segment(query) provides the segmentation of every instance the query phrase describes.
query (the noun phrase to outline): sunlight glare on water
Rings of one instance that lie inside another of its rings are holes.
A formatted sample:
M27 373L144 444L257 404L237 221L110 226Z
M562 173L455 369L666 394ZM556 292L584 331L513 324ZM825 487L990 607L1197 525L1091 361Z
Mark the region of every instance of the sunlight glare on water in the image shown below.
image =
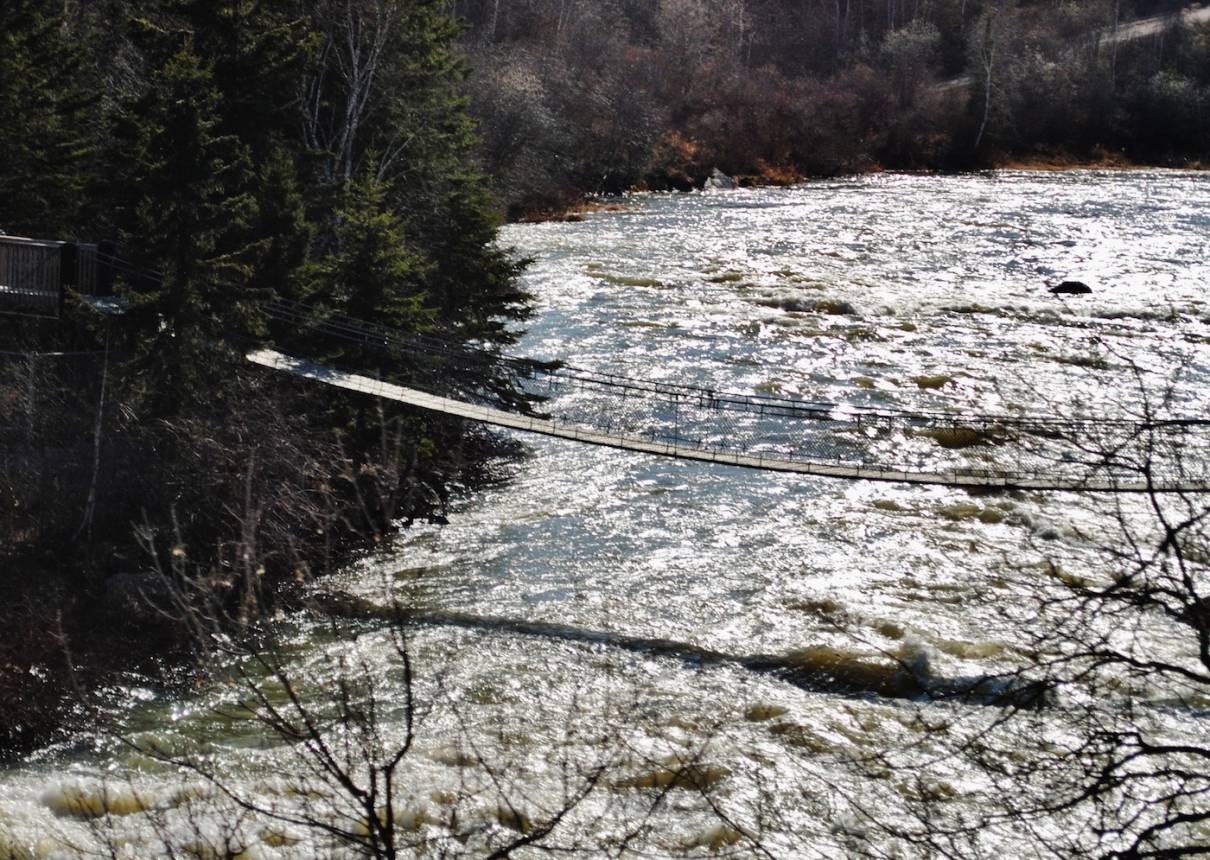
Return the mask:
M405 768L405 806L415 833L439 837L452 802L491 833L518 827L496 802L500 780L533 818L559 806L564 764L581 773L608 761L608 778L567 820L568 842L597 846L624 838L671 764L691 756L736 822L765 815L764 843L777 856L835 856L859 822L846 796L893 818L910 788L898 774L879 781L856 777L841 761L864 750L902 743L943 749L945 723L982 718L985 706L960 700L928 704L930 694L1015 665L1029 601L1014 573L1091 565L1105 529L1094 499L1040 494L969 495L955 490L841 482L680 462L544 439L526 439L531 455L507 467L512 478L461 501L446 526L416 526L390 549L320 584L384 609L398 596L427 618L411 641L428 710ZM724 194L635 195L621 212L590 213L582 223L510 226L502 240L535 261L524 278L539 310L517 352L593 369L746 393L783 393L902 408L1042 412L1075 404L1095 415L1131 409L1131 364L1174 387L1176 412L1205 414L1210 364L1210 180L1196 173L1072 173L941 177L887 175ZM187 833L190 776L170 772L111 742L95 751L45 757L6 774L0 786L0 831L27 856L75 855L63 845L97 838L87 814L103 781L123 787L114 828L135 855L166 832ZM212 714L232 694L218 687L185 701L130 704L125 729L205 753L253 796L283 800L298 764L291 747L255 726ZM390 698L400 696L399 664L383 621L371 614L335 626L304 616L291 620L289 664L321 701L344 666L361 665ZM658 856L729 845L736 839L695 793L674 790L635 844ZM317 836L292 829L286 839L253 815L240 823L259 856L310 856ZM977 800L978 784L954 764L944 790ZM1069 278L1090 284L1090 296L1055 297L1045 287Z

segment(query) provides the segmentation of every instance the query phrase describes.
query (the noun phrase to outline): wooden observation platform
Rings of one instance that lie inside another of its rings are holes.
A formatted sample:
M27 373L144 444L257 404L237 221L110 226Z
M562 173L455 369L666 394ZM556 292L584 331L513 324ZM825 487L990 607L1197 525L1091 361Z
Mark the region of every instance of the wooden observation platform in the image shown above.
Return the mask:
M0 313L53 318L60 316L68 289L83 295L100 297L112 295L113 279L112 250L103 245L37 239L0 235Z

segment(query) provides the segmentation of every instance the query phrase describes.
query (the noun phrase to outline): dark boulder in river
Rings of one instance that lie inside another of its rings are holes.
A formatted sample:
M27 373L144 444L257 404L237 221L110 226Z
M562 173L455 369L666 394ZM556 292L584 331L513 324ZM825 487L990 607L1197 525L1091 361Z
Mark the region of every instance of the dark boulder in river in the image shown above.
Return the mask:
M1049 286L1049 293L1057 295L1080 295L1092 293L1092 289L1088 285L1078 281L1064 281L1057 285Z

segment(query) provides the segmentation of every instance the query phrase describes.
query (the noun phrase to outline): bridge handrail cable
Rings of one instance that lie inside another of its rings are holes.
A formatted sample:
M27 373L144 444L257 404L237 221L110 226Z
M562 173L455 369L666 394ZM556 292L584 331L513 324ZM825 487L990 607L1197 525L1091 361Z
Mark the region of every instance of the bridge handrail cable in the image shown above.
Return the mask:
M710 408L816 419L869 419L904 423L958 425L974 424L1007 429L1084 429L1096 427L1141 428L1210 426L1210 418L1179 417L1087 419L983 413L951 413L938 410L914 410L889 407L874 407L755 394L728 392L702 386L647 380L555 362L544 362L503 353L487 354L467 348L463 343L420 333L402 333L385 326L334 312L315 323L315 307L296 302L277 300L262 305L270 315L294 323L310 322L318 330L370 346L380 345L442 357L456 356L468 362L497 365L533 375L548 375L571 384L695 401Z

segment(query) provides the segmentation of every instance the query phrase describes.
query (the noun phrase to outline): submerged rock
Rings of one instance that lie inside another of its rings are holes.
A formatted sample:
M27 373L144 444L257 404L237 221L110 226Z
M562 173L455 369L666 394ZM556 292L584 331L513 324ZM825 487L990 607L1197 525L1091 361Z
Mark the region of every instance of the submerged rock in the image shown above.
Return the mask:
M514 831L523 835L531 833L534 829L533 819L529 814L516 808L512 804L500 803L495 811L495 815L500 824Z
M614 783L614 787L620 789L652 789L685 788L701 791L708 790L729 777L732 773L728 768L694 761L684 761L675 757L671 757L661 762L659 767L632 777L619 780Z
M744 716L745 720L752 722L762 722L783 716L787 713L787 708L779 705L769 704L755 704L746 710Z
M940 447L953 450L993 444L997 441L997 436L990 428L980 428L961 426L953 427L939 427L918 431L918 435L930 437L935 440ZM921 388L927 388L921 384Z
M944 374L936 375L924 375L912 377L911 381L915 384L922 390L937 390L954 383L955 379L952 375Z
M828 315L857 315L857 310L851 303L843 300L831 299L821 299L814 302L813 309L815 312Z
M684 843L683 847L687 850L702 848L708 849L712 852L718 853L739 843L744 837L740 832L724 824L716 826L700 832Z
M1092 289L1087 284L1077 281L1064 281L1059 284L1047 287L1050 293L1056 295L1075 295L1092 294Z
M652 278L637 276L629 276L609 274L602 274L599 277L606 282L617 286L634 287L644 287L655 288L664 286L663 282Z
M103 784L85 784L77 783L59 786L49 789L43 794L42 801L57 817L87 819L96 819L108 816L123 817L145 812L155 807L152 798L139 793L130 787L116 788Z
M788 312L813 313L835 316L858 316L858 310L854 305L845 300L826 298L813 298L806 296L778 292L757 297L754 301L758 306L780 309Z

